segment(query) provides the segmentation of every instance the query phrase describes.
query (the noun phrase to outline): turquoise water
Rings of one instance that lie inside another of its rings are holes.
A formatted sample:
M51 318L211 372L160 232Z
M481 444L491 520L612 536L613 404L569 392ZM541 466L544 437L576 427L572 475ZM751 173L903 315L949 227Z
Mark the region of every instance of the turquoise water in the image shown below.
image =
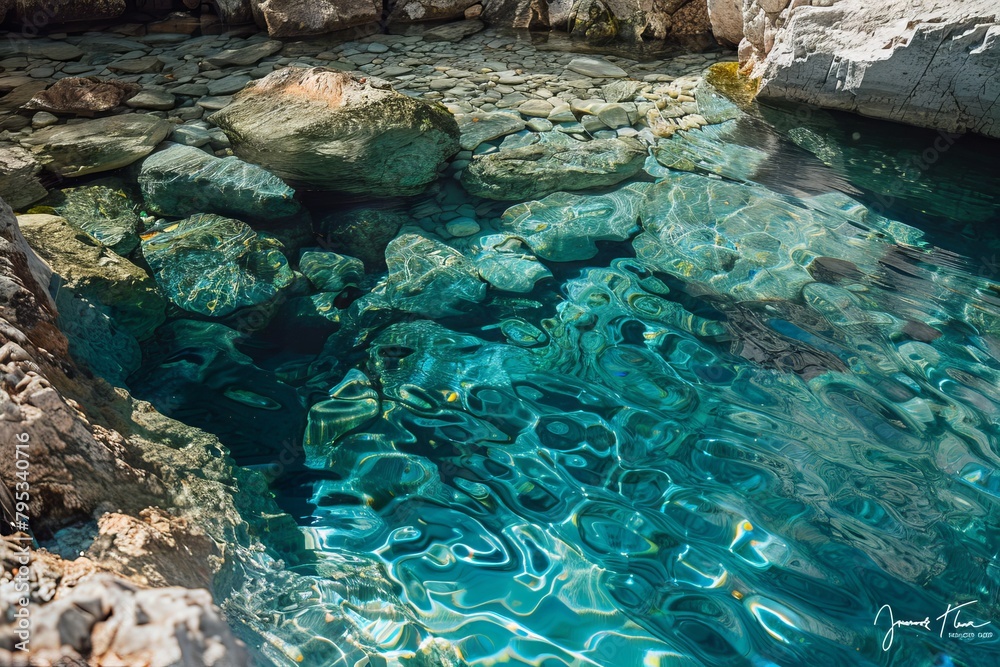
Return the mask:
M1000 286L996 146L974 138L955 139L930 159L938 134L826 113L761 109L682 149L697 152L695 172L673 170L600 192L564 194L512 207L467 199L449 172L425 198L369 202L307 199L324 244L325 221L353 208L382 208L408 223L387 250L388 273L370 273L335 296L301 292L271 308L209 322L178 313L145 348L144 368L130 380L134 392L173 416L219 434L240 462L269 472L277 497L302 530L271 545L287 564L316 583L308 591L274 591L261 615L276 640L259 651L277 664L355 665L366 648L390 655L414 648L427 633L453 641L470 665L754 665L987 665L996 663L1000 614L998 428L1000 413ZM484 232L476 237L448 240L419 225L429 204L472 205ZM885 604L896 621L929 621L928 627L892 627ZM343 579L351 570L379 575Z

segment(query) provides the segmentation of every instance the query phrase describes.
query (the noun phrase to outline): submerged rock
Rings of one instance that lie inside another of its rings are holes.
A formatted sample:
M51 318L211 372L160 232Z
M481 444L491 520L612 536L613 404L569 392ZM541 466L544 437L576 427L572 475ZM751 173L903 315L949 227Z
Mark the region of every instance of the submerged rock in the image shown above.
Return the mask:
M92 182L85 186L64 189L53 193L44 203L50 206L74 227L90 235L119 255L127 255L139 245L139 204L127 190L124 182L116 178L107 178Z
M463 150L473 150L485 141L489 141L523 130L527 124L518 115L510 113L475 113L459 116L457 120L461 132L460 145Z
M532 291L539 280L551 278L552 274L529 250L520 238L506 234L482 234L472 244L470 257L475 264L481 278L497 289L520 293L527 293Z
M433 28L425 32L423 36L426 41L433 42L437 41L450 42L458 42L468 36L484 30L486 26L482 21L476 20L467 20L447 24Z
M419 101L396 92L385 83L323 68L283 68L250 85L235 96L231 104L211 117L226 132L238 157L263 166L286 180L315 188L389 196L416 194L437 177L437 165L458 151L458 128L453 116L443 107Z
M642 168L646 153L642 145L634 139L602 139L580 142L567 138L562 140L552 140L475 157L463 173L462 183L472 195L499 200L519 200L537 198L559 191L576 190L614 185L637 174Z
M333 213L320 220L319 227L329 248L361 259L368 272L377 272L385 268L385 249L408 219L407 216L392 210L363 208L349 211L345 213Z
M458 314L467 306L480 302L485 298L487 285L481 280L475 264L458 251L436 240L416 234L403 234L393 240L386 249L387 277L374 292L357 302L362 310L369 305L376 307L386 307L433 317Z
M302 252L299 262L299 269L316 289L322 292L338 293L350 285L355 285L362 279L364 271L363 263L358 259L327 251L315 250L307 250Z
M71 125L56 125L36 132L22 142L29 148L46 169L64 177L74 177L121 168L147 155L167 136L174 126L167 121L147 114L128 114L93 120Z
M304 440L307 467L323 470L327 467L326 463L337 440L348 432L374 420L381 412L381 405L378 393L373 387L370 379L357 369L352 369L346 375L343 380L329 391L329 398L313 405L310 410Z
M104 80L94 77L68 77L59 80L47 89L36 94L23 107L27 109L47 111L52 113L91 116L96 113L111 110L139 94L142 88L139 84L120 81L112 79Z
M512 233L521 236L537 255L545 259L560 261L572 261L590 259L598 253L595 241L625 241L639 231L639 218L645 204L645 194L649 184L637 182L605 195L579 195L562 192L552 194L539 201L532 201L510 207L503 215L504 226Z
M162 215L180 217L209 212L232 216L267 219L292 216L301 208L294 197L294 191L278 178L261 167L244 162L236 157L218 158L200 149L188 146L173 145L146 158L141 165L138 178L146 204L153 211Z
M199 214L180 221L165 223L148 231L142 238L142 252L154 273L157 282L171 301L183 309L199 314L218 317L228 314L239 308L266 303L275 297L278 292L292 283L294 275L281 251L282 245L274 238L255 231L241 221L210 214Z

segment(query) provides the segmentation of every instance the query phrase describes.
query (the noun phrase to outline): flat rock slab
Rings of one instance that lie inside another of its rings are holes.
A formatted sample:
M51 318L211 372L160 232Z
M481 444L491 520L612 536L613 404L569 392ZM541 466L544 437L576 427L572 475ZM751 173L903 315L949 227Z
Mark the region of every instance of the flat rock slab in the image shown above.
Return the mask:
M9 111L17 109L29 102L34 96L47 88L50 83L43 81L33 81L30 83L25 83L15 88L0 99L0 111Z
M468 20L446 24L426 31L423 35L424 41L458 42L468 36L479 32L485 29L485 25L482 21L476 20Z
M220 110L232 103L232 96L207 96L197 100L197 105L207 110Z
M113 72L133 74L148 73L153 73L161 71L165 64L156 56L145 56L137 58L115 61L106 67Z
M255 64L264 58L279 52L284 46L282 42L275 40L269 40L240 48L225 50L214 56L208 58L207 62L214 67L238 66L245 66Z
M0 58L17 55L23 55L32 58L43 58L58 61L68 61L80 58L85 53L79 47L67 43L43 39L34 40L20 39L9 39L0 44Z
M132 108L154 110L168 110L173 109L176 103L176 99L174 95L165 91L149 90L145 90L140 92L133 97L126 101L126 105Z
M601 58L585 57L579 57L574 59L567 65L567 69L583 75L595 78L619 78L628 76L628 73L623 69Z
M460 145L463 150L473 150L482 143L525 129L525 122L516 115L504 113L475 113L461 116L457 118L461 132Z
M22 142L47 169L61 176L74 177L121 168L147 155L167 136L174 126L168 121L144 114L129 114L98 119L76 124L53 126L36 132Z
M249 75L231 75L208 83L209 94L213 96L224 95L230 95L243 89L252 79Z
M149 51L150 47L137 41L129 39L117 37L111 35L87 36L80 40L78 46L88 52L109 53L126 53L137 50L144 51Z
M476 196L499 200L524 200L537 198L559 191L567 191L610 186L633 176L641 170L647 153L644 146L634 139L600 139L589 141L578 141L559 135L530 145L500 151L474 158L463 173L461 181L466 190Z
M187 146L172 146L150 156L143 161L138 178L147 206L153 211L162 215L182 217L204 212L210 212L239 217L272 219L291 216L298 212L299 205L294 198L294 191L278 178L262 168L245 162L236 157L218 158L200 149Z

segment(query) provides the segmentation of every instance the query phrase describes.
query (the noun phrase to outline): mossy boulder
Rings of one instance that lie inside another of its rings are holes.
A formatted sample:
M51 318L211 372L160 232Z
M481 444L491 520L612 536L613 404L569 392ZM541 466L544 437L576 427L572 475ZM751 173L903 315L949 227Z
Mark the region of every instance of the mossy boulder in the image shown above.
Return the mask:
M233 102L210 119L225 131L237 157L262 166L287 181L308 188L388 196L418 194L437 177L437 166L459 150L459 129L453 116L443 106L412 99L393 90L386 82L322 68L283 68L250 85L234 97Z
M55 215L34 214L18 216L18 222L25 237L37 254L49 264L58 281L49 287L55 293L64 289L97 301L107 307L115 321L139 340L147 339L165 319L164 313L166 302L153 280L143 269L117 254L94 237L72 226L66 219Z

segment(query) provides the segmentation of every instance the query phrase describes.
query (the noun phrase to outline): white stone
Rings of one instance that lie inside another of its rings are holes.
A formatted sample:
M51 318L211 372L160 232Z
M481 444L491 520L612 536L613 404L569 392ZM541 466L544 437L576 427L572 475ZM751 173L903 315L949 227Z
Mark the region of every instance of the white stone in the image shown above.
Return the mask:
M628 73L623 69L601 58L583 57L579 57L571 60L567 67L571 71L588 76L598 78L612 78L625 77Z
M762 78L758 96L856 112L863 115L953 132L970 131L1000 138L1000 81L996 64L1000 56L1000 6L993 0L965 0L956 3L933 0L840 0L827 6L792 2L780 15L767 11L781 6L779 1L749 0L752 17L744 4L744 38L740 46L740 59L752 69L752 76Z

